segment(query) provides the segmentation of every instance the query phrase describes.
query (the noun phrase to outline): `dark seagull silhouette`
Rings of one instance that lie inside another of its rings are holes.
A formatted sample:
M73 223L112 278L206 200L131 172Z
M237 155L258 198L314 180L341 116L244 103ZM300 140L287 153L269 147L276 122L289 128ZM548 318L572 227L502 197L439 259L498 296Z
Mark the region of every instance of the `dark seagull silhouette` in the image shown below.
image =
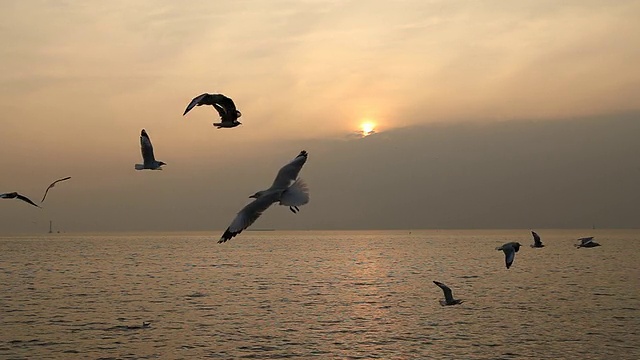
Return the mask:
M232 99L221 94L212 94L204 93L194 98L188 105L183 114L184 117L190 110L196 106L211 105L216 109L219 114L221 119L221 123L212 123L217 128L232 128L242 124L237 119L242 116L241 112L237 110L235 105Z
M162 170L161 166L166 165L164 162L156 160L154 154L153 147L149 137L145 129L142 128L140 137L141 151L143 159L143 164L135 164L135 170L142 170L146 169L153 170Z
M272 204L277 202L281 205L290 207L291 211L309 202L309 191L305 182L301 179L297 177L300 171L307 159L308 153L303 150L290 162L280 169L273 183L269 189L257 192L249 198L256 199L239 211L231 224L221 237L218 243L224 243L237 235L254 223L261 214L269 208Z
M28 198L16 192L8 192L10 193L6 193L0 194L0 198L5 199L18 199L28 203L36 207L40 208L40 207Z
M510 243L506 243L501 246L496 248L496 250L500 250L504 252L505 256L505 261L506 267L508 270L511 266L513 262L515 257L515 253L518 252L521 245L517 242L508 242Z
M542 244L540 236L534 231L532 230L531 232L534 240L534 244L531 245L532 248L541 248L545 246Z
M44 195L41 201L41 203L44 202L49 190L50 189L54 187L56 183L64 181L71 179L71 177L66 177L57 180L50 184L45 191Z
M439 302L442 306L453 305L457 305L463 303L463 300L455 299L453 298L452 291L449 287L442 283L437 281L433 281L435 284L443 290L445 298L445 300L439 300Z
M575 244L576 248L583 248L581 247L590 248L600 246L602 246L600 244L594 241L593 242L594 237L585 237L577 239L582 242L579 244Z

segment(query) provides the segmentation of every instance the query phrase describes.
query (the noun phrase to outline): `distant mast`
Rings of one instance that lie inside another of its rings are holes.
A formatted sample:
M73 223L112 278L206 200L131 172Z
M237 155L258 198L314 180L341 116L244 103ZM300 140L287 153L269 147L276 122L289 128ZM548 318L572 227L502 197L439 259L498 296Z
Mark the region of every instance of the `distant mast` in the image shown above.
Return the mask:
M49 232L50 234L53 233L52 228L52 222L50 219L49 226L50 224L49 228Z

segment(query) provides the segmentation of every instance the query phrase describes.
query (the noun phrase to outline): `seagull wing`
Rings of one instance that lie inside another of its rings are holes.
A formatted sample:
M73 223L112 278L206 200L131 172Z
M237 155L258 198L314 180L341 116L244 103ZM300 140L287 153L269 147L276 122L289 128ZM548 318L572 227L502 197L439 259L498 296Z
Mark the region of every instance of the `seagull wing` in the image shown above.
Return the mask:
M152 164L155 160L152 144L149 137L144 129L141 132L140 139L141 149L143 160L145 164Z
M307 184L301 179L297 179L290 187L281 194L279 204L286 206L301 206L307 204L309 201L309 190Z
M236 112L236 107L233 100L221 94L212 94L204 93L194 98L188 105L183 114L183 116L187 114L191 109L198 105L212 105L217 110L221 117L226 113L230 113L232 114Z
M0 198L7 199L11 199L16 197L17 196L17 192L12 192L10 193L4 193L0 194Z
M41 201L41 204L45 199L49 190L50 189L54 187L56 183L63 181L65 181L71 178L72 177L64 177L66 178L59 179L50 184L45 191L44 195Z
M505 254L505 261L507 269L509 269L513 262L515 257L515 253L516 253L515 249L511 247L508 247L503 250Z
M22 195L18 194L17 194L16 198L23 201L28 203L36 207L41 208L37 205L32 201L28 198Z
M297 178L300 171L307 160L308 155L306 151L304 150L299 153L299 155L289 163L282 167L279 171L270 189L287 189Z
M541 243L541 239L540 237L535 231L531 231L534 241L535 244L539 246L539 245L543 244Z
M581 245L584 245L593 241L594 237L585 237L577 239L581 241Z
M213 106L217 111L219 115L223 120L224 121L226 113L227 113L224 107L221 106L217 104L213 104Z
M452 291L449 287L442 283L435 281L433 281L435 284L443 290L446 302L448 303L452 303L454 300L452 293Z
M192 99L192 100L188 105L185 110L183 114L183 116L187 114L194 107L199 104L203 104L203 100L212 95L205 93L204 93Z
M236 112L236 108L235 104L232 99L224 95L220 94L215 94L214 97L215 104L224 108L225 111L232 114Z
M218 243L224 243L237 235L254 223L262 214L266 210L275 202L278 200L279 193L275 192L260 197L247 205L239 212L221 237Z

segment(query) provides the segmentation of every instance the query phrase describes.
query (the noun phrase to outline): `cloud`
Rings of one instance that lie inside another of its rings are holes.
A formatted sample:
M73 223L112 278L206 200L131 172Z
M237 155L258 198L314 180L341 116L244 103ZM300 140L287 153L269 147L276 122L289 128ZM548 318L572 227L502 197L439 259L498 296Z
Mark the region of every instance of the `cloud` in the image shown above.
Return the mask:
M268 142L255 144L262 151L256 152L245 149L246 140L236 142L234 156L215 156L205 151L194 157L172 157L172 151L161 146L163 138L153 137L157 156L169 164L163 172L134 172L133 165L139 154L125 154L117 161L87 162L71 166L62 158L42 169L32 164L2 164L5 169L12 168L11 177L3 177L0 188L38 196L53 178L73 175L73 182L51 195L43 212L28 212L9 203L0 203L0 227L6 232L31 229L33 219L46 226L49 216L68 231L154 230L207 230L215 237L249 200L248 195L269 185L278 169L303 149L309 151L309 160L300 175L311 187L311 202L295 216L284 207L276 206L259 219L258 227L286 229L509 228L587 228L594 224L599 227L637 227L640 196L635 190L640 179L640 163L636 160L640 147L634 136L640 131L639 113L547 121L512 121L479 124L474 122L424 125L386 131L366 138L324 139L280 142L279 147L270 147ZM12 178L30 180L10 182Z

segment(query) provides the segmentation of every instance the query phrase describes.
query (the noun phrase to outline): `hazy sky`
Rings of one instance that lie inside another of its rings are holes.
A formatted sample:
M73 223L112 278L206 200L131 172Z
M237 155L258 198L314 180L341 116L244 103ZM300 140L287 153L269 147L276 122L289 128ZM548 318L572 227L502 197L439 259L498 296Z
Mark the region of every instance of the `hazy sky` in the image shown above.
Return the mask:
M0 145L0 192L18 191L38 200L50 180L69 175L74 179L53 189L43 211L9 200L0 201L0 233L43 230L51 217L68 231L109 230L153 230L155 220L162 230L220 230L226 226L252 193L269 185L277 169L305 147L311 155L301 175L310 183L313 201L296 216L284 208L274 208L255 227L301 228L581 226L586 223L604 221L611 226L640 226L637 219L624 217L624 211L638 210L630 201L639 181L616 183L604 175L612 173L624 179L638 179L633 162L639 151L630 139L637 138L640 106L640 1L404 1L275 0L271 1L191 1L188 7L176 1L0 1L0 122L3 135ZM180 116L191 98L203 92L223 93L233 98L243 114L240 128L216 130L211 125L218 117L212 108L196 108L185 117ZM169 163L162 172L135 172L132 165L141 160L138 137L141 128L148 129L158 159ZM349 136L366 120L377 123L377 134L363 140ZM568 182L570 166L597 174ZM589 191L593 200L592 213L586 215L581 191ZM515 206L540 210L532 214L507 210ZM533 139L548 143L553 152L534 146ZM553 207L536 202L552 193ZM537 169L530 180L519 167ZM597 149L584 139L599 138ZM588 162L610 153L619 156ZM523 188L535 189L522 199ZM406 207L425 210L405 212ZM526 137L531 131L541 137Z

